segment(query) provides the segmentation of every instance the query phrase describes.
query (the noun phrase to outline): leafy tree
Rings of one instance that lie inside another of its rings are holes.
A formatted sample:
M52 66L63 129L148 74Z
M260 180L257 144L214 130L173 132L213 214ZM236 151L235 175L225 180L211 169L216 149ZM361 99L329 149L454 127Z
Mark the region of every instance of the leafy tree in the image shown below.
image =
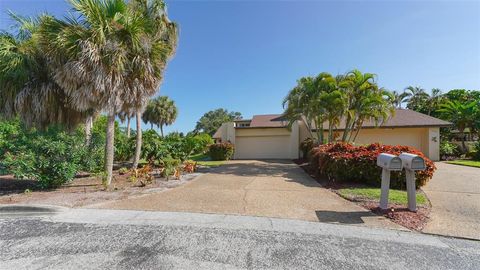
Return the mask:
M215 133L222 124L236 120L242 119L242 116L240 112L232 112L234 111L229 112L228 110L220 108L220 109L213 110L206 113L197 121L195 129L195 133L203 132L209 134L211 137Z
M163 126L167 126L173 124L176 119L178 113L177 108L174 101L169 99L167 96L160 96L156 98L151 100L150 100L142 116L142 120L146 123L150 123L153 130L153 125L157 125L160 129L162 138L164 135Z

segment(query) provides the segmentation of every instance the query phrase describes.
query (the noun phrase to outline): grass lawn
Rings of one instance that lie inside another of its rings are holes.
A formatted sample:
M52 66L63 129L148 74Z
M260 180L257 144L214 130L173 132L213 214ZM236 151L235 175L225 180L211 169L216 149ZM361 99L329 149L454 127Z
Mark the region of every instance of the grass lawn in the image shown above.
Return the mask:
M350 200L367 200L380 201L380 188L344 188L337 191L343 197ZM395 190L390 189L389 194L389 202L391 203L402 204L406 205L408 202L407 195L407 191ZM427 200L424 194L420 193L417 193L416 197L418 205L423 205L427 203Z
M210 156L209 158L206 154L198 154L190 157L191 160L196 161L198 165L209 167L215 167L223 165L226 162L222 161L214 161L210 160Z
M456 160L452 161L448 161L447 163L451 164L467 166L473 167L477 167L480 168L480 161L468 160Z

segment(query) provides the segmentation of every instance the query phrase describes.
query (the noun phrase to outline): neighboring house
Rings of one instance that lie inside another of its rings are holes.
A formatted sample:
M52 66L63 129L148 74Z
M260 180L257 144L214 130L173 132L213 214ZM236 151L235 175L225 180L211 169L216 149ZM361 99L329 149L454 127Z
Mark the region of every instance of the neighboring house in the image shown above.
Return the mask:
M270 115L256 115L250 120L240 120L223 124L212 137L217 141L229 141L235 145L234 159L294 159L300 157L299 143L306 138L315 134L315 130L309 131L303 119L296 121L291 128L287 128L288 121L278 114ZM439 160L440 155L439 150L440 136L439 127L450 127L451 123L407 109L396 109L395 115L380 126L376 127L374 123L369 121L365 122L355 141L356 144L362 144L379 143L393 145L405 145L417 148L432 160ZM344 125L343 121L335 132L336 136L341 136Z

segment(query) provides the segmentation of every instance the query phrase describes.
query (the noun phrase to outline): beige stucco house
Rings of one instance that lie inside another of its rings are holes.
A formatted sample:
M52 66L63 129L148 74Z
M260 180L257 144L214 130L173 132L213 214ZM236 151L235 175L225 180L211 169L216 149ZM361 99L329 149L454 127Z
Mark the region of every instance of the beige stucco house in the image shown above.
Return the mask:
M303 119L296 121L289 130L286 120L280 114L256 115L250 120L240 120L223 124L213 136L216 141L229 141L235 145L234 159L294 159L300 157L301 153L299 149L300 142L315 134L315 130L309 131ZM440 156L439 149L440 136L439 127L451 126L451 123L407 109L397 109L394 115L387 121L377 128L373 122L365 122L355 141L356 144L364 144L377 143L396 145L405 145L417 148L432 160L439 160ZM344 126L343 122L335 132L340 137Z

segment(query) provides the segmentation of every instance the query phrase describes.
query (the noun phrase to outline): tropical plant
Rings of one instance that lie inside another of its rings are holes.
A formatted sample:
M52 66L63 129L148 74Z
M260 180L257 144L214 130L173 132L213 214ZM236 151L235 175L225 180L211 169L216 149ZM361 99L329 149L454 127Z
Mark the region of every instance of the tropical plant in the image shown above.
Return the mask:
M408 93L404 92L400 93L396 91L392 91L392 102L395 108L402 108L402 104L406 103L408 100Z
M209 134L211 137L215 133L222 124L236 120L242 119L242 115L238 112L229 111L225 109L216 109L206 113L197 121L196 126L194 132L197 133L203 132Z
M72 107L63 88L55 82L49 58L47 58L41 46L41 22L52 17L45 15L32 18L24 18L10 13L16 23L14 27L15 35L4 32L0 34L0 114L9 119L18 115L24 124L29 127L33 126L44 130L48 125L59 124L69 128L83 122L88 112L81 112Z
M115 117L119 112L128 112L135 110L137 114L137 128L139 125L140 115L146 100L158 90L167 61L176 48L177 34L176 25L168 20L163 0L150 1L134 0L127 3L123 0L69 0L79 17L62 21L52 18L45 19L42 23L42 40L43 50L51 59L55 81L63 88L74 108L80 111L85 111L93 109L106 112L108 116L105 164L107 186L111 183L114 151L114 129ZM138 164L141 144L141 129L137 129L137 144L134 165Z
M297 86L291 90L283 102L284 109L284 115L289 121L290 125L298 119L303 118L308 130L316 130L318 143L324 143L324 131L323 127L325 122L327 123L328 137L328 143L335 140L334 132L338 128L343 118L345 126L341 139L343 141L354 141L365 121L370 120L378 125L387 119L394 111L391 93L383 89L378 87L374 79L374 75L369 73L362 73L356 69L344 75L339 75L335 77L328 73L321 73L315 77L305 77L298 80Z
M408 86L405 90L405 92L407 95L407 108L415 111L424 113L427 109L427 101L429 97L428 93L422 88L417 86L416 87L412 86Z
M412 147L406 146L372 144L363 146L356 146L346 143L333 143L318 146L312 150L311 164L318 174L327 177L330 181L341 182L358 182L373 185L379 187L381 182L381 170L376 163L376 159L380 153L388 153L398 155L403 152L414 153L424 158L426 166L425 170L415 172L416 176L416 186L420 187L424 185L431 179L436 168L433 162L429 159L420 151ZM403 170L398 172L392 172L391 179L391 187L398 188L405 188L405 176Z
M150 123L153 130L153 125L157 125L159 127L162 137L164 136L163 127L173 124L176 119L178 112L177 108L174 101L169 99L167 96L160 96L156 98L151 100L150 100L142 116L142 120L146 123Z
M449 119L454 125L458 130L461 138L462 144L462 150L464 153L468 151L465 143L465 136L464 132L467 127L473 127L474 119L476 111L476 107L479 104L475 101L468 103L463 103L459 101L451 101L449 100L444 103L440 105L440 109L438 111L445 119Z

